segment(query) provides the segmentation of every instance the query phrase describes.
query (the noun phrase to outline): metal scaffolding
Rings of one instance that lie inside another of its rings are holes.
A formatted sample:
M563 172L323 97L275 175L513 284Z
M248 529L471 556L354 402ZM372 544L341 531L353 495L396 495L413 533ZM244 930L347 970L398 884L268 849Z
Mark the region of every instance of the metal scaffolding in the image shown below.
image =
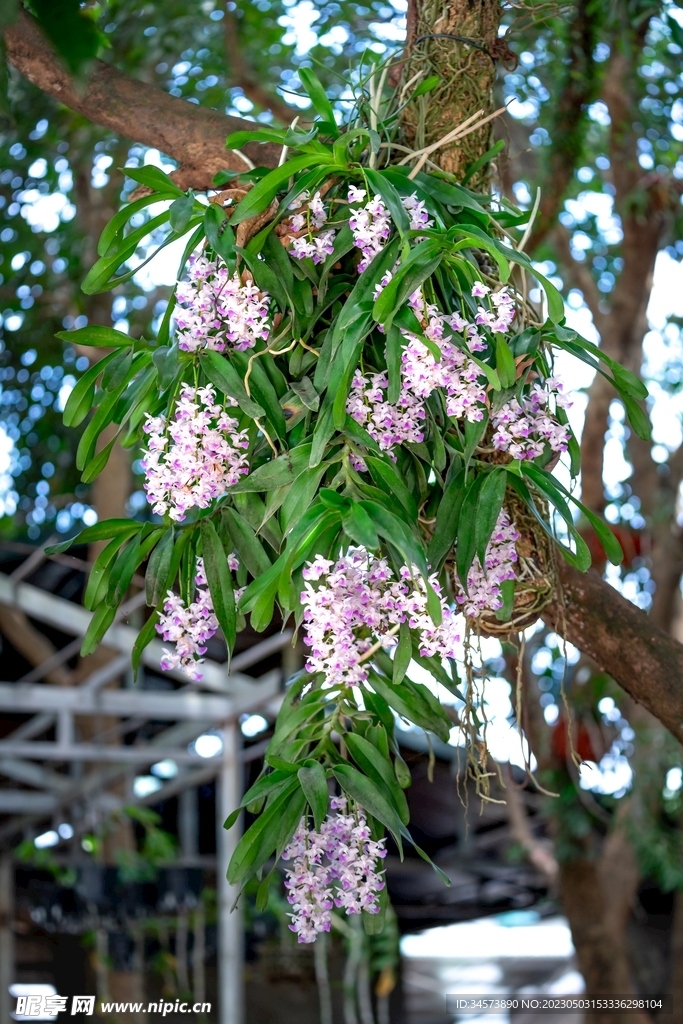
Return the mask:
M225 878L229 858L239 837L237 828L226 833L222 823L242 797L242 762L263 756L265 742L242 748L239 719L257 711L269 720L277 714L284 682L282 669L272 669L255 678L244 673L291 645L292 630L267 638L233 658L230 666L206 659L201 681L189 683L184 673L160 670L161 641L155 640L143 652L142 665L178 685L162 691L148 687L144 670L137 685L114 689L105 687L128 673L137 630L123 621L145 602L139 593L125 604L101 643L112 652L111 660L74 687L39 682L77 653L92 616L84 607L24 582L46 556L35 551L11 577L0 573L0 603L75 638L16 682L0 682L0 712L32 716L0 742L0 776L16 785L0 784L0 814L11 816L0 827L0 843L8 851L0 855L0 1017L8 1017L7 986L13 981L12 894L13 867L9 846L16 836L35 833L42 822L56 824L58 820L87 821L92 813L109 814L129 804L151 805L182 794L179 824L182 863L197 860L196 838L192 835L196 811L196 788L217 779L216 814L218 901L219 1024L244 1024L242 925L239 909L230 913L236 895ZM161 761L174 761L178 774L147 796L136 797L130 790L133 777ZM222 751L207 758L192 750L193 741L209 730L222 734ZM107 718L107 729L95 738L80 739L79 720L82 716ZM152 722L157 733L142 742L123 742L124 738ZM128 783L125 795L110 790L123 781ZM55 771L55 766L67 766L68 772ZM54 730L54 739L44 739Z

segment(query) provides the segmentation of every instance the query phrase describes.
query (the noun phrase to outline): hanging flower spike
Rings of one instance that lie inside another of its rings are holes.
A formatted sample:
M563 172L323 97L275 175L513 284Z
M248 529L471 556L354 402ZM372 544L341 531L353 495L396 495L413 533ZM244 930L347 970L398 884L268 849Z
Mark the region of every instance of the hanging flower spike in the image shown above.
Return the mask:
M164 605L164 614L160 614L159 622L155 627L165 642L174 642L176 646L173 652L164 649L160 664L162 670L180 669L197 682L203 677L200 669L203 662L202 656L206 651L205 642L215 634L218 628L218 622L215 616L213 602L209 591L202 558L197 558L195 581L197 589L195 600L186 607L182 599L169 590ZM234 552L227 557L228 568L232 571L239 569L239 562Z
M360 659L378 639L386 647L393 647L398 640L389 631L406 620L412 629L419 630L421 650L428 656L454 657L461 635L457 617L445 599L441 596L442 624L437 628L427 610L427 591L424 581L416 568L403 567L400 579L396 580L388 562L359 546L350 548L335 562L318 555L302 572L307 586L300 596L304 607L305 643L310 649L306 666L307 671L325 675L324 687L356 685L367 679L368 665ZM441 591L437 579L434 575L429 581L438 595ZM312 582L321 582L316 589Z
M330 931L332 909L336 906L348 915L360 913L364 910L372 914L380 912L379 895L385 884L383 871L377 871L377 861L386 857L385 840L372 841L365 813L359 806L356 815L346 813L346 799L339 797L330 799L330 810L319 832L309 828L303 817L290 843L282 854L282 860L293 862L287 870L284 885L289 890L288 901L293 907L291 930L297 934L299 943L313 943L319 933Z
M361 250L362 256L358 266L359 273L363 272L370 264L374 258L384 247L391 232L392 220L380 196L376 196L364 206L352 211L349 222L353 237L355 246ZM367 194L365 190L351 186L348 195L349 202L363 202Z
M164 641L175 643L175 652L164 650L159 666L164 670L180 669L196 682L203 677L199 669L203 662L202 656L206 651L205 642L214 635L219 625L214 613L213 603L208 588L202 559L198 557L195 578L197 593L195 600L186 607L182 599L169 590L164 605L164 614L160 616L156 629L162 636Z
M553 399L556 407L567 408L573 403L563 392L563 384L555 378L549 378L544 385L535 383L527 397L523 398L521 406L516 398L503 405L492 417L494 432L492 440L493 446L519 460L532 460L543 454L545 443L549 445L552 451L559 453L567 451L570 435L570 427L560 424L550 411L549 404Z
M308 216L303 212L294 214L290 219L288 226L292 233L304 232L310 224L310 230L307 237L300 237L293 240L289 251L291 255L298 259L311 258L316 264L324 261L326 257L334 252L334 240L336 236L336 230L329 229L314 236L311 231L319 231L327 221L328 215L318 190L310 200L310 193L305 191L291 203L289 209L300 209L304 202L308 202Z
M476 556L467 576L468 591L467 595L459 580L455 580L456 600L465 615L475 618L485 612L494 612L504 605L499 585L504 581L515 578L514 566L518 559L516 544L519 534L504 508L500 513L486 551L484 569L480 564L478 556Z
M475 324L487 326L492 332L505 333L509 330L515 315L514 300L505 287L490 295L490 302L495 307L493 311L485 309L483 306L479 306L475 320ZM486 293L491 292L486 286L476 282L472 289L472 296L481 297L482 289L486 289Z
M433 225L433 221L426 210L424 201L418 200L416 192L407 197L402 197L401 201L409 216L411 230L430 229Z
M231 277L226 265L208 260L205 256L192 256L189 262L188 281L180 282L176 289L177 305L175 315L179 350L190 352L211 349L222 352L230 345L237 350L252 349L258 340L268 338L270 329L268 321L270 297L265 293L261 293L252 281L242 282L237 272Z
M246 451L249 446L248 431L239 431L238 421L228 415L221 405L215 404L215 390L211 387L195 388L183 383L180 398L176 404L174 418L169 424L164 416L153 417L148 414L143 430L148 434L148 449L143 453L142 465L145 472L144 488L155 513L159 515L169 515L172 520L182 521L191 507L205 508L249 471ZM236 405L232 398L225 401Z
M358 266L359 273L363 272L370 264L374 258L384 247L391 233L392 219L381 197L375 196L360 208L353 210L349 222L355 245L363 254ZM418 200L417 193L400 199L409 216L411 230L418 230L432 227L433 223L426 210L424 201ZM353 203L363 203L367 194L366 190L351 185L348 192L348 202ZM392 274L388 275L387 281L383 281L380 289L385 286ZM376 290L375 297L380 293Z
M388 384L388 377L386 373L373 374L366 378L357 370L354 375L346 409L355 421L365 428L382 450L391 452L395 446L408 441L417 443L424 439L422 423L425 416L423 403L407 390L402 390L395 406L386 401L385 394Z

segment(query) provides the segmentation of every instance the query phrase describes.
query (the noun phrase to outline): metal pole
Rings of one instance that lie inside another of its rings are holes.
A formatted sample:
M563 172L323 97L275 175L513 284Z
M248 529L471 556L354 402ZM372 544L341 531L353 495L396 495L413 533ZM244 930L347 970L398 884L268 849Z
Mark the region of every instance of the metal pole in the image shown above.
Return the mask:
M198 792L196 787L184 789L179 795L179 807L178 822L181 854L184 860L195 858L198 854Z
M4 854L0 859L0 1021L7 1022L11 1021L12 1000L9 993L9 987L17 980L14 976L15 965L13 923L14 915L14 867L11 854Z
M218 926L218 968L219 1024L244 1024L244 941L241 909L237 908L231 913L238 891L228 883L226 876L229 861L239 839L239 823L227 832L223 827L224 821L241 800L242 792L239 752L241 734L236 719L224 724L224 741L222 765L217 780L216 809L217 844Z

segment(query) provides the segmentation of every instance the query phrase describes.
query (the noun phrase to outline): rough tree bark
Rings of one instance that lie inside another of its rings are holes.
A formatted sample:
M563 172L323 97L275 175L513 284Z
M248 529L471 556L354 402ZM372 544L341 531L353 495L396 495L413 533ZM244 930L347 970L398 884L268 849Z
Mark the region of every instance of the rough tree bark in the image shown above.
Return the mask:
M497 35L503 9L497 0L449 0L448 4L436 0L415 0L409 4L406 46L404 51L403 76L406 82L419 75L422 79L437 74L440 80L435 89L412 103L405 112L403 129L407 143L415 150L438 141L454 128L479 111L490 114L498 58L510 53ZM490 123L458 142L439 151L435 159L444 170L457 174L490 149L492 127ZM471 184L476 187L476 176Z
M4 31L8 58L11 64L36 86L63 104L80 113L90 120L125 137L157 149L178 161L180 166L174 177L181 187L209 188L216 173L223 169L245 170L245 162L237 152L225 150L225 138L232 132L253 126L253 122L227 116L215 110L189 103L134 78L100 60L96 60L85 87L76 84L63 67L34 19L22 10L15 24ZM244 146L244 153L256 163L275 166L280 153L280 146L252 144Z

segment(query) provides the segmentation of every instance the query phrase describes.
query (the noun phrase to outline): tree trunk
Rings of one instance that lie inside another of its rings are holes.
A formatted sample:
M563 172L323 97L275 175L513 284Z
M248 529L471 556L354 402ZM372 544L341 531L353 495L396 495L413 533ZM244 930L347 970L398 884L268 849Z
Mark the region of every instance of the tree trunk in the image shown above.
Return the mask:
M502 10L498 0L449 0L448 4L436 0L411 0L408 13L408 27L403 74L405 84L419 74L413 85L435 74L440 80L435 89L412 102L404 113L403 128L406 143L416 150L436 142L465 120L480 111L482 115L491 113L496 72L496 59L500 52L498 33ZM443 170L459 175L490 148L492 127L490 122L462 140L437 152L433 158ZM487 178L485 169L468 184L475 188Z
M580 969L585 981L587 995L593 997L635 994L630 973L626 928L637 886L638 876L634 855L622 828L616 827L606 841L600 858L576 858L560 864L559 889L563 908L569 921ZM650 1024L650 1019L645 1013L603 1013L595 1011L586 1015L586 1020L592 1024Z

